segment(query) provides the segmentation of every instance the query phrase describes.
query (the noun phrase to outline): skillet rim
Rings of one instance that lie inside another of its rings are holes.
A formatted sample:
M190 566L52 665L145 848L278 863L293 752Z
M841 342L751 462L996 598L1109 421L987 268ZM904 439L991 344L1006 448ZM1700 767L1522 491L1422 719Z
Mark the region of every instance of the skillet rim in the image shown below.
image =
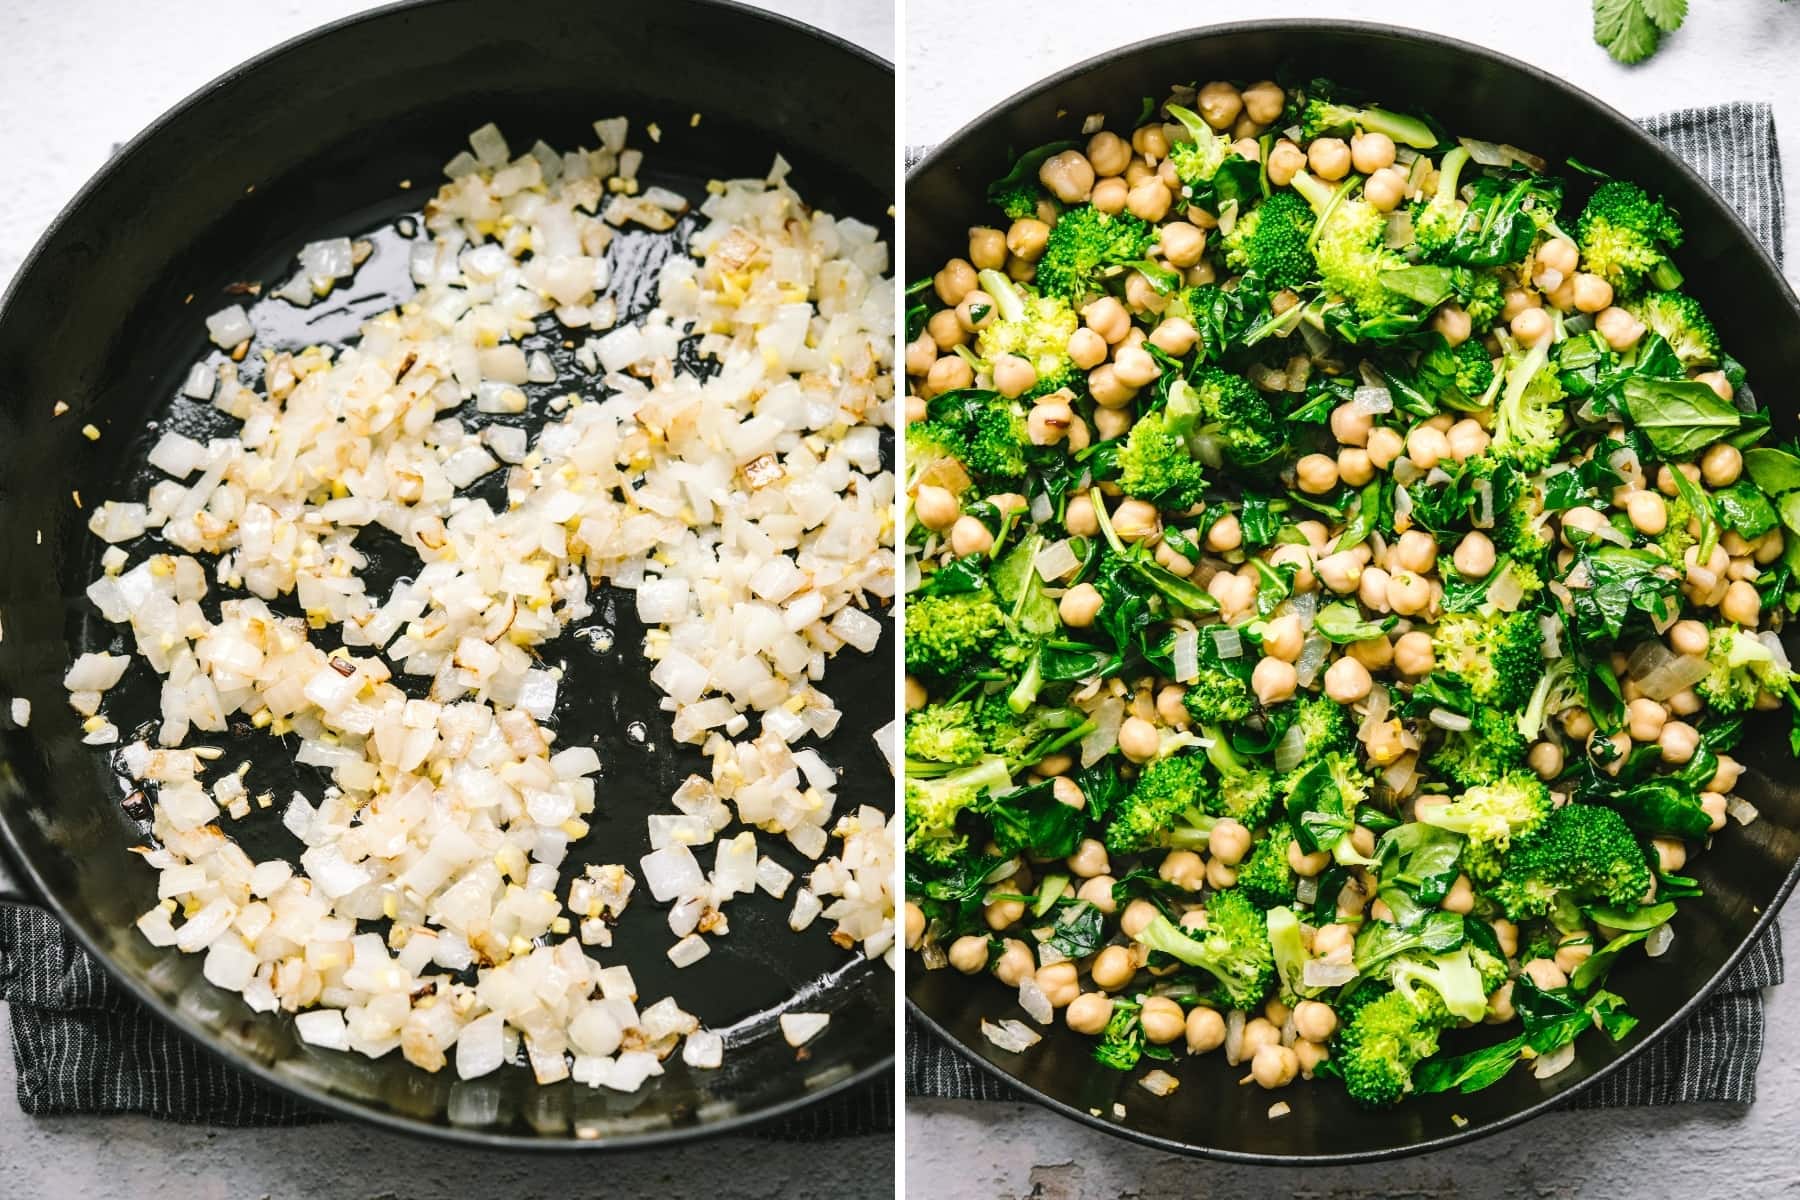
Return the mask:
M1705 192L1718 198L1740 243L1752 249L1756 268L1776 282L1795 327L1800 330L1800 301L1770 249L1764 246L1735 211L1689 164L1627 116L1583 88L1508 54L1438 33L1389 23L1323 18L1272 18L1198 25L1119 46L1059 69L986 109L939 142L906 171L906 184L939 166L961 142L1017 108L1055 91L1066 82L1162 48L1215 37L1270 33L1304 37L1327 31L1408 44L1427 44L1528 76L1534 83L1589 109L1583 116L1605 118L1620 137L1630 139ZM1471 1126L1405 1146L1301 1156L1231 1150L1168 1138L1100 1117L1042 1092L953 1036L907 992L905 1011L966 1061L1028 1099L1060 1115L1123 1140L1186 1157L1270 1167L1333 1167L1385 1162L1462 1145L1520 1125L1570 1101L1608 1077L1688 1020L1775 920L1800 881L1800 857L1796 859L1748 932L1715 972L1676 1012L1608 1063L1571 1086L1493 1122ZM908 968L917 960L914 952L907 952Z
M653 1149L749 1131L872 1080L895 1065L892 1049L833 1082L750 1112L647 1131L585 1139L570 1131L558 1136L486 1132L478 1128L418 1119L321 1088L307 1079L274 1071L183 1013L175 1004L114 963L113 956L68 915L62 898L51 893L12 828L12 814L0 806L0 856L18 880L24 902L48 910L102 968L142 1006L205 1053L268 1087L340 1119L361 1122L419 1139L457 1143L480 1149L573 1153ZM0 297L0 317L24 300L24 283L62 231L125 160L148 151L148 144L183 120L201 100L313 42L408 11L432 8L450 0L395 0L300 31L219 74L181 98L119 146L58 210L21 260ZM779 13L737 0L680 0L695 7L723 10L753 21L760 21L856 58L893 76L893 62L835 33ZM35 743L36 735L28 728L17 731Z

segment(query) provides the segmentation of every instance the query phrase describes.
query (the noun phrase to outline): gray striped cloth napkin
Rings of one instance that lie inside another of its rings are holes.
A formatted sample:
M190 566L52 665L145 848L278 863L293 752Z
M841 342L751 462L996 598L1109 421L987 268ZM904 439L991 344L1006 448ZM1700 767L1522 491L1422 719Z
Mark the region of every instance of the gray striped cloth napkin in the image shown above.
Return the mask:
M1784 972L1779 927L1772 925L1704 1005L1685 1023L1571 1103L1583 1108L1706 1102L1748 1104L1755 1099L1755 1072L1763 1051L1765 1027L1762 989L1782 982ZM1743 219L1754 235L1780 259L1784 221L1782 177L1772 111L1766 104L1737 103L1661 114L1640 123L1695 168ZM906 1088L912 1097L1020 1101L1026 1098L979 1067L909 1018L905 1038ZM908 147L909 168L930 147Z

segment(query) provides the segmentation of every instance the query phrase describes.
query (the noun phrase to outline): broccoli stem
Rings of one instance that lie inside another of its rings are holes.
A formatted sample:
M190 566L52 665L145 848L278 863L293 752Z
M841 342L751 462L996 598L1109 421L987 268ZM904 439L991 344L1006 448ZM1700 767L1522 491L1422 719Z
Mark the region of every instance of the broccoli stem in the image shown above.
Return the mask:
M1355 123L1368 132L1381 132L1398 142L1420 150L1430 150L1438 144L1437 136L1426 123L1417 118L1378 108L1350 110Z
M1436 200L1442 204L1447 204L1455 200L1458 191L1460 175L1471 155L1466 147L1459 145L1444 155L1439 166L1439 180L1435 195Z
M1291 185L1314 210L1318 218L1307 242L1309 250L1315 247L1334 213L1350 190L1362 182L1362 177L1354 174L1345 179L1341 184L1334 186L1303 170L1294 175Z
M1538 373L1548 361L1550 340L1545 339L1527 353L1506 376L1505 390L1496 409L1497 414L1502 412L1519 413L1525 394Z
M1655 288L1666 291L1679 287L1683 281L1684 277L1672 261L1665 258L1652 269L1649 275L1650 281Z
M1018 321L1025 316L1024 301L1009 279L998 270L986 269L979 272L977 278L981 289L993 300L1000 319L1009 322Z
M1110 548L1117 554L1126 554L1126 548L1111 525L1100 489L1096 486L1090 489L1089 496L1097 522Z

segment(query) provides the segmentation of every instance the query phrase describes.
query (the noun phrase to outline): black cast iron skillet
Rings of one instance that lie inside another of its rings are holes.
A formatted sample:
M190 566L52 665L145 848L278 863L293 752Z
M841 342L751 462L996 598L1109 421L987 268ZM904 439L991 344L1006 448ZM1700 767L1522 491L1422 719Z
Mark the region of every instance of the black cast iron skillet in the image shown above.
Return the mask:
M1386 107L1432 113L1453 133L1528 147L1557 163L1567 155L1664 192L1684 217L1689 238L1677 261L1773 413L1778 435L1793 435L1797 416L1783 389L1800 371L1800 312L1778 269L1723 200L1659 143L1611 108L1557 78L1483 48L1408 30L1349 22L1294 20L1219 25L1129 46L1068 69L978 117L921 162L906 181L907 279L924 277L966 249L967 228L994 220L982 192L1024 149L1077 134L1086 114L1106 113L1109 129L1130 129L1145 95L1162 98L1173 83L1325 76L1366 91ZM1576 1064L1545 1082L1518 1068L1500 1084L1470 1096L1433 1096L1379 1112L1359 1108L1330 1082L1272 1094L1238 1085L1248 1068L1228 1069L1218 1055L1182 1065L1178 1092L1160 1100L1135 1086L1134 1079L1093 1064L1089 1041L1059 1026L1023 1056L997 1050L979 1034L982 1017L1021 1016L1000 987L909 964L910 1009L980 1066L1064 1115L1166 1150L1268 1164L1352 1163L1442 1147L1522 1122L1591 1085L1690 1013L1766 927L1795 882L1800 843L1800 788L1781 724L1754 725L1737 754L1749 768L1739 789L1763 814L1749 827L1729 826L1691 866L1707 894L1682 904L1672 951L1656 962L1628 953L1607 986L1625 996L1642 1024L1620 1047L1595 1034L1578 1040ZM1265 1110L1277 1098L1291 1102L1292 1115L1271 1121Z
M102 498L142 498L145 450L165 426L221 437L232 423L175 396L188 363L209 353L201 318L235 300L230 284L285 279L301 242L341 234L375 236L377 252L337 303L298 311L272 299L254 305L260 341L283 347L343 337L406 290L405 242L397 220L429 198L471 130L495 120L520 154L540 137L558 149L597 145L593 119L629 115L648 179L702 200L707 179L764 174L779 151L810 204L886 225L893 182L892 70L887 63L812 28L727 3L672 0L643 5L572 0L446 0L379 9L290 42L212 82L124 148L66 209L19 271L0 318L0 695L32 701L30 728L0 730L0 831L28 887L151 1009L240 1068L337 1114L491 1146L636 1145L725 1130L790 1110L874 1075L892 1064L892 973L832 946L824 922L800 936L785 927L789 901L744 897L729 910L733 931L700 963L679 973L668 963L664 907L638 896L601 961L630 964L645 1002L672 993L709 1027L737 1030L723 1070L691 1073L679 1061L633 1096L565 1084L539 1089L522 1066L459 1084L452 1069L429 1076L392 1055L377 1061L300 1046L286 1018L260 1017L198 976L198 958L151 949L130 925L155 899L155 876L128 851L144 839L105 754L83 746L59 679L76 653L123 645L81 594L100 568L84 521ZM589 629L608 628L612 649L569 635L544 653L569 667L557 720L564 744L591 742L603 757L598 821L570 862L635 862L648 849L644 820L702 760L673 744L639 650L642 635L628 594L605 594ZM868 735L892 718L892 638L875 656L842 655L826 682L846 716L825 750L842 772L839 806L891 805L891 776ZM321 776L291 764L293 747L246 731L226 740L226 762L251 757L264 788L319 794ZM652 304L656 266L675 238L634 233L615 244L616 294L628 313ZM151 680L140 665L108 703L127 738L157 711ZM776 1010L787 1003L834 1014L830 1030L799 1055L774 1030ZM230 828L257 857L297 854L275 808ZM558 337L528 342L558 354L562 385L533 391L525 425L542 425L549 394L598 385L572 367ZM771 836L762 845L799 874L809 864ZM375 578L392 575L376 542ZM104 434L96 444L79 433L90 422Z

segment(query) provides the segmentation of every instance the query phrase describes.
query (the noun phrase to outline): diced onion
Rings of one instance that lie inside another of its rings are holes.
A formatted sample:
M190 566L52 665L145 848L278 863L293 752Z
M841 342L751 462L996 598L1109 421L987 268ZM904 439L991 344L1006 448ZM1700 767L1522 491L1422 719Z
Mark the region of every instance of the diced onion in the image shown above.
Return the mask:
M784 1039L790 1046L798 1047L813 1039L825 1030L831 1019L828 1013L787 1012L780 1015L779 1023Z
M1739 825L1747 825L1757 819L1759 811L1751 802L1739 796L1734 795L1727 798L1726 811Z
M1199 674L1198 655L1198 631L1192 628L1182 629L1174 638L1171 647L1171 656L1174 670L1173 679L1179 683L1186 683L1197 679Z
M1108 697L1091 714L1096 727L1080 741L1081 762L1084 767L1092 765L1116 746L1119 730L1125 715L1123 702L1115 697Z
M990 1022L984 1018L981 1022L980 1028L984 1038L999 1049L1014 1053L1021 1053L1041 1041L1043 1037L1024 1023L1014 1019L1007 1019L996 1023Z
M1054 1019L1054 1008L1043 989L1032 976L1028 975L1022 978L1018 990L1018 1002L1027 1014L1040 1025L1050 1025Z
M1384 783L1392 794L1397 797L1405 796L1411 788L1416 775L1417 755L1409 753L1402 756L1383 770L1381 776Z
M1235 626L1221 624L1213 627L1210 631L1216 655L1222 660L1229 660L1241 657L1243 653L1243 641L1239 630Z
M1473 486L1473 492L1477 502L1476 510L1472 519L1472 523L1476 529L1492 529L1495 523L1494 500L1491 481L1485 478L1476 480Z
M1288 1101L1278 1101L1270 1105L1267 1115L1270 1120L1277 1119L1290 1115L1292 1109Z
M1296 883L1295 894L1296 900L1303 905L1310 906L1316 902L1318 890L1318 881L1316 877L1302 877Z
M1296 724L1289 727L1274 747L1273 760L1277 771L1284 773L1292 770L1301 763L1305 755L1305 735L1300 726Z
M1457 141L1469 151L1470 157L1479 164L1486 166L1506 166L1510 159L1501 145L1488 141L1460 136Z
M1357 412L1372 415L1378 415L1392 412L1394 406L1391 392L1386 386L1363 386L1355 389L1352 394L1351 406Z
M1652 958L1660 957L1667 953L1674 940L1674 931L1668 923L1664 923L1651 931L1644 940L1645 955Z
M1320 634L1314 632L1308 634L1303 644L1295 666L1297 683L1302 687L1310 687L1317 678L1324 664L1329 648L1329 642Z
M1552 660L1564 656L1560 640L1563 627L1559 618L1551 614L1540 615L1539 621L1543 656Z
M1358 976L1358 970L1353 962L1337 963L1316 958L1307 960L1302 969L1302 983L1309 988L1329 988L1343 986Z
M1149 1072L1138 1081L1140 1087L1158 1097L1167 1097L1179 1088L1179 1080L1168 1072L1158 1068Z
M1076 555L1068 540L1063 539L1046 546L1037 556L1035 565L1040 577L1047 583L1054 582L1073 572L1080 564L1080 560Z
M1226 1019L1226 1033L1223 1045L1224 1054L1227 1065L1235 1067L1243 1061L1243 1044L1246 1016L1242 1010L1234 1009L1228 1012Z
M1510 613L1516 611L1524 595L1523 583L1513 571L1497 571L1485 592L1485 603L1497 610Z
M1574 1062L1575 1052L1574 1044L1570 1042L1532 1060L1532 1073L1539 1080L1548 1079L1563 1071Z

